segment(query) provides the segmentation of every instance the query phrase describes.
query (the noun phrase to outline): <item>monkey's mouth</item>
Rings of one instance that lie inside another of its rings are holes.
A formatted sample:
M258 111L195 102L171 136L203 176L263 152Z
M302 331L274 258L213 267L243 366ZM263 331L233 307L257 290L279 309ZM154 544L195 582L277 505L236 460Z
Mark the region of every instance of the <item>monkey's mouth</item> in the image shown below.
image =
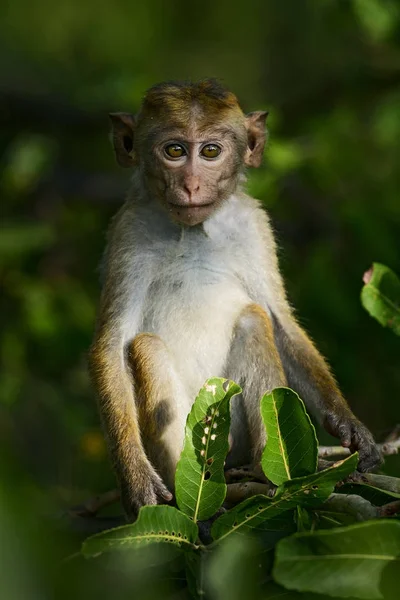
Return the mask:
M194 209L198 209L210 207L214 204L214 202L204 203L200 203L180 204L178 203L168 202L168 205L174 209L177 210L185 209L186 210Z
M175 220L189 226L197 225L207 219L213 209L215 204L214 202L204 203L194 203L182 205L176 203L168 202L168 209Z

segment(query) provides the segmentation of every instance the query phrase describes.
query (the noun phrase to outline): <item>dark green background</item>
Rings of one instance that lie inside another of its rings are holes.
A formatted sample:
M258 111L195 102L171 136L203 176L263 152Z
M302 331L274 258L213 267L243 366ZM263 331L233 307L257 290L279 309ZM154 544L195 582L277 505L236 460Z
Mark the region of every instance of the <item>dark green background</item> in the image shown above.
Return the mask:
M91 340L99 288L97 271L109 219L122 202L130 174L117 168L108 139L108 111L135 111L145 90L154 83L168 79L219 77L237 94L245 111L268 109L270 138L264 167L249 174L249 188L267 207L279 240L280 258L289 294L302 323L329 360L354 411L381 440L400 419L400 340L364 313L359 300L363 272L375 261L385 263L400 274L400 6L396 0L295 0L192 2L178 0L145 2L73 0L31 2L16 0L0 4L0 175L1 217L0 262L2 286L1 335L0 440L3 462L8 474L9 489L17 490L21 480L27 487L24 503L59 509L114 485L100 433L94 398L88 379L85 357ZM396 471L396 458L387 459L386 472Z

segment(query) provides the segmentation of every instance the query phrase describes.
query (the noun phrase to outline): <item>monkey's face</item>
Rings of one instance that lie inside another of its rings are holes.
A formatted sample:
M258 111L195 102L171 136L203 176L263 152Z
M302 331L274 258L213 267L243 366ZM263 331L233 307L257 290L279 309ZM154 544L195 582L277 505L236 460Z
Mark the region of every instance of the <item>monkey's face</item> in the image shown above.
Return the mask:
M148 184L152 192L166 208L174 221L192 227L203 222L234 192L238 182L238 177L242 169L246 146L245 137L240 140L233 130L226 130L214 128L201 132L194 127L189 130L173 129L164 132L156 141L143 162Z
M241 171L246 166L260 166L266 137L265 128L266 113L261 111L244 115L235 96L212 79L193 84L174 82L153 86L147 93L140 112L136 117L126 113L115 113L111 115L113 127L113 142L118 162L125 167L139 167L143 187L167 209L168 213L174 221L189 226L197 225L205 221L236 189Z

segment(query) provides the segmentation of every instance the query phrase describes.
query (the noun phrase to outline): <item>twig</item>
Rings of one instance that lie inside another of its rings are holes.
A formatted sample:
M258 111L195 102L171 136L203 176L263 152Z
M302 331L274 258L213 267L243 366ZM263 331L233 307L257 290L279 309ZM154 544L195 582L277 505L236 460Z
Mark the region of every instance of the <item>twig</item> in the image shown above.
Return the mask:
M379 446L381 450L383 455L391 455L399 453L400 449L400 435L399 438L396 440L390 442L386 442L382 444L378 445Z
M350 455L350 450L341 446L319 446L318 453L319 458L333 457L341 457ZM378 448L379 448L383 456L393 455L398 453L400 449L400 436L397 432L398 437L392 441L381 443L383 444L378 444Z
M125 517L121 515L113 517L101 517L91 516L87 517L66 513L63 517L60 523L60 527L63 529L85 537L127 524Z
M344 484L365 484L382 490L400 494L400 479L398 478L372 473L361 473L357 471L355 471L335 486L339 487Z
M261 483L270 483L265 475L262 470L261 465L247 465L240 467L232 468L225 471L225 480L227 484L230 484L239 482L243 482L243 480L253 480L257 481Z
M328 510L334 512L347 514L355 517L357 521L362 521L377 518L385 518L394 516L400 513L400 500L389 503L379 507L375 507L367 500L355 494L341 494L333 493L326 502L322 505L321 510Z
M366 483L377 488L395 493L400 495L400 478L392 477L389 476L371 473L362 473L361 476L361 482Z
M318 458L335 457L342 457L350 455L350 450L341 446L319 446L318 451Z
M397 500L377 508L380 517L390 517L395 515L400 514L400 500Z
M244 500L255 495L260 494L272 497L276 491L276 486L269 482L268 484L248 481L247 482L227 484L227 493L225 501L229 505L235 505Z
M125 519L122 515L106 517L100 517L96 515L101 509L118 501L120 496L119 490L113 489L102 494L91 497L81 504L71 507L63 514L60 522L62 527L79 534L87 536L120 526L126 523Z
M114 489L99 495L94 496L90 498L83 503L70 508L67 512L70 516L75 517L94 517L101 509L118 501L120 497L120 493L118 489Z
M374 506L367 500L357 495L341 494L333 493L322 506L322 510L327 509L330 511L340 513L344 513L354 517L358 521L362 521L375 518L380 517L378 508Z

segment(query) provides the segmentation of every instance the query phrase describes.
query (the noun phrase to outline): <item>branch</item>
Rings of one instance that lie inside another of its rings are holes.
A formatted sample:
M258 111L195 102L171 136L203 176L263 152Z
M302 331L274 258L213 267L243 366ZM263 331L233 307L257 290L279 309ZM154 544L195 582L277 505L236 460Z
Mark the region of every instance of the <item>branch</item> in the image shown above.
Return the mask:
M240 467L232 468L225 471L225 480L227 484L230 484L238 482L243 482L243 480L253 480L257 481L261 483L269 484L269 481L263 472L260 464L258 465L247 465Z
M358 495L348 494L341 494L333 493L329 498L322 506L320 510L326 510L338 513L344 513L354 517L358 521L363 521L376 518L387 518L399 514L400 510L400 501L395 501L379 507L375 507L367 500Z
M74 531L88 535L124 524L125 520L123 516L111 517L98 517L98 512L105 507L117 502L121 496L119 490L114 489L105 493L91 497L81 504L68 509L62 518L68 522L69 527ZM228 469L225 473L227 492L225 502L228 506L233 506L255 495L260 494L270 497L274 495L276 488L266 477L262 471L261 466L246 465L242 467ZM358 495L332 494L323 507L335 512L344 512L353 516L358 520L364 520L368 518L389 517L400 513L400 499L380 507L375 507L369 502ZM400 479L393 477L371 473L361 473L355 472L345 480L349 483L365 484L400 495ZM331 465L331 461L324 460L324 457L342 457L350 454L349 449L338 446L320 446L318 453L319 459L318 470L327 468ZM400 449L400 425L397 425L383 443L378 445L383 455L397 454Z
M361 483L366 483L377 488L398 494L400 494L400 478L392 477L389 476L371 473L364 473L360 474L361 478Z
M112 504L118 501L120 497L120 493L118 489L114 489L99 495L90 498L81 504L68 509L67 514L71 517L92 517L96 516L99 511L103 508Z
M398 500L379 507L378 508L379 515L377 516L384 517L389 517L394 516L400 514L400 500Z
M275 494L276 486L270 482L268 483L263 483L248 481L247 482L237 483L232 483L227 485L227 492L225 502L229 505L235 505L246 499L258 494L265 495L271 497Z
M383 444L378 444L378 448L379 448L383 456L393 455L399 453L400 449L400 426L398 425L388 437ZM319 458L331 457L341 457L350 455L350 450L341 446L319 446L318 453Z
M120 496L119 490L113 489L102 494L91 497L81 504L69 508L62 516L61 521L61 526L66 528L70 531L86 536L91 535L126 524L126 520L122 515L106 517L100 517L96 515L101 509L118 501Z
M322 510L327 510L338 513L344 513L354 517L358 521L362 521L377 518L379 516L379 509L371 504L369 501L357 495L341 494L333 493L321 507Z
M113 517L80 516L72 514L65 513L62 518L60 526L61 528L79 535L85 537L127 524L125 517L121 515Z

